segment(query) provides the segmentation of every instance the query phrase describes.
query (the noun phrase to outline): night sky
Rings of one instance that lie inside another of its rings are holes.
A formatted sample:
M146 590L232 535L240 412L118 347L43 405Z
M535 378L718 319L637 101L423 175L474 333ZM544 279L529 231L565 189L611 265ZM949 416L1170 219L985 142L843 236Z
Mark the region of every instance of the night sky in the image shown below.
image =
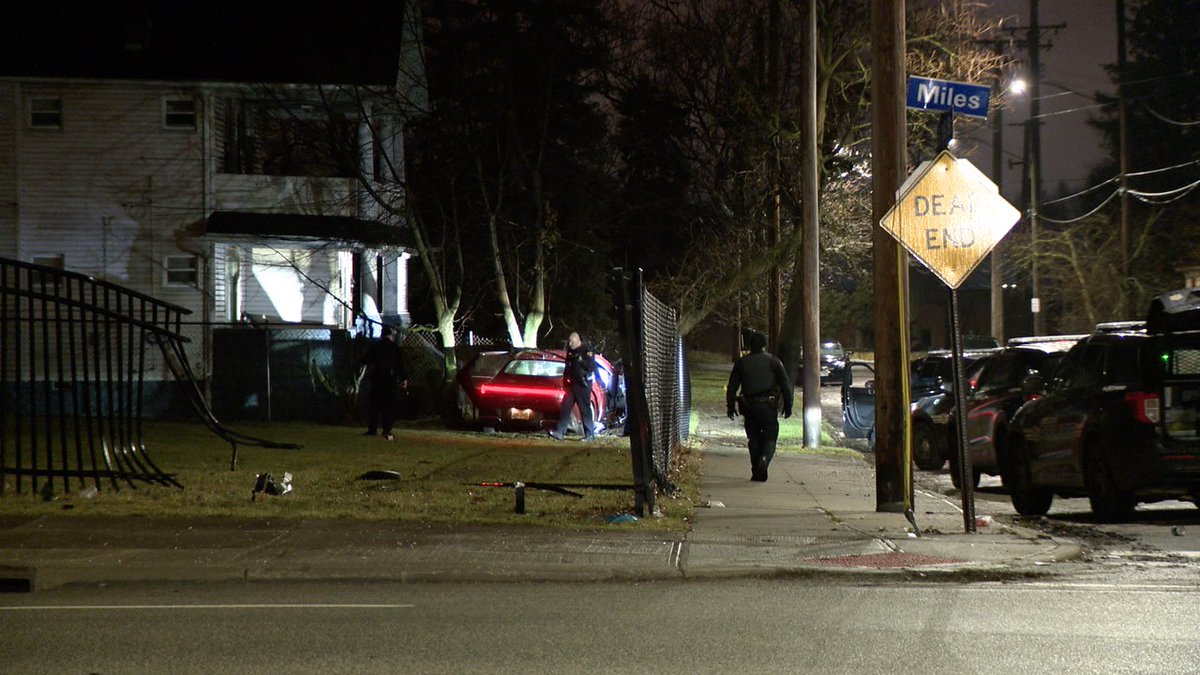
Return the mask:
M1088 187L1088 172L1107 155L1101 144L1101 138L1087 123L1089 116L1097 113L1094 100L1076 94L1064 93L1064 87L1091 96L1100 91L1112 94L1114 90L1103 67L1117 61L1115 0L1039 0L1039 22L1042 26L1067 24L1056 32L1044 34L1043 44L1048 41L1053 46L1042 50L1041 104L1042 126L1042 184L1044 197L1052 197L1062 188L1075 192ZM1018 125L1025 122L1029 114L1029 99L1027 94L1014 98L1005 110L1004 151L1006 159L1018 161L1023 159L1022 129ZM1006 27L1028 27L1030 17L1028 0L990 0L980 12L990 19L1003 19ZM964 153L976 166L990 175L992 164L991 129L987 127L970 136L980 142L967 144ZM1004 195L1011 201L1020 197L1021 166L1008 167L1007 160L1003 186ZM1013 54L1019 62L1013 68L1014 73L1027 74L1027 53L1018 47Z

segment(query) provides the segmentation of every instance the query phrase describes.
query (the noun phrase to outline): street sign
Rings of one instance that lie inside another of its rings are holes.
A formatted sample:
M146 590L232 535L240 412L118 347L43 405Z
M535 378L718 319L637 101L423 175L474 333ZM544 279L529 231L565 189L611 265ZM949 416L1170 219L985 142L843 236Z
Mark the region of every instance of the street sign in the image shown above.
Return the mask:
M990 90L988 86L910 76L907 83L906 108L931 111L947 111L972 117L987 118L990 94Z
M933 161L922 164L901 187L897 202L880 221L881 226L953 290L958 287L1019 219L1020 213L1000 195L997 186L968 161L954 157L949 151L943 151Z

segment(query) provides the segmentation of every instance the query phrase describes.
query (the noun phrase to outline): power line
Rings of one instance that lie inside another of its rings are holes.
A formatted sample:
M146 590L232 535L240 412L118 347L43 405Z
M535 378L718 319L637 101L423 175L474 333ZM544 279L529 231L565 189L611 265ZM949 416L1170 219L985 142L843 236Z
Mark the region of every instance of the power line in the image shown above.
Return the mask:
M1166 117L1145 103L1140 104L1152 115L1162 121L1175 126L1188 127L1200 125L1200 121L1189 121L1187 122L1174 120Z
M1160 205L1168 204L1183 198L1200 185L1200 180L1199 180L1188 185L1168 191L1156 193L1151 193L1133 190L1129 190L1128 193L1141 201L1151 204ZM1157 200L1160 197L1168 197L1167 199Z
M1084 189L1071 195L1066 196L1043 202L1047 205L1059 203L1073 199L1099 189L1113 182L1119 181L1120 177L1119 175L1113 177L1098 184Z
M1096 207L1087 213L1072 219L1061 220L1048 217L1042 214L1041 219L1045 221L1057 224L1069 224L1081 221L1094 215L1106 206L1116 197L1122 192L1117 188Z

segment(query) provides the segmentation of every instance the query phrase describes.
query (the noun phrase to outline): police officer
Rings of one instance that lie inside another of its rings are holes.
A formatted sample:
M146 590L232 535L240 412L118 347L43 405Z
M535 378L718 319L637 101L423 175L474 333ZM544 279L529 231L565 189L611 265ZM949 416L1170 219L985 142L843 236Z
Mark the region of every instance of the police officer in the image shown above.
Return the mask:
M792 386L780 359L765 351L767 339L763 333L755 332L750 335L748 342L751 352L735 362L727 386L727 415L731 421L738 413L738 405L743 416L751 463L753 481L764 482L768 479L768 467L775 452L779 429L778 422L779 403L782 398L784 418L791 417L793 404Z
M585 432L583 441L594 441L594 422L591 401L591 386L596 365L593 351L584 343L577 332L571 332L567 341L566 363L564 371L564 387L566 392L561 405L557 427L549 432L550 436L562 441L567 429L573 408L577 405Z
M364 435L374 436L380 427L385 440L393 440L392 429L395 417L398 385L402 388L407 388L407 379L404 367L402 351L396 340L397 336L395 328L389 325L383 325L380 340L371 344L364 358L370 380L370 386L368 392L368 409L369 417L368 428Z

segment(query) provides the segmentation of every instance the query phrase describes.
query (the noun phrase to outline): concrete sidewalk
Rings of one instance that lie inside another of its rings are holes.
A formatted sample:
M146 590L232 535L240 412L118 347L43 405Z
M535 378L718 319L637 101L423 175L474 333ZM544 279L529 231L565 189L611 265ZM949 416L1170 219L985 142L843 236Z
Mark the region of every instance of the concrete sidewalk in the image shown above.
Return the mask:
M902 514L875 512L873 468L859 458L777 454L768 483L751 483L745 450L721 449L704 452L703 498L707 506L698 510L694 528L686 534L647 533L611 525L589 532L567 532L531 527L450 528L397 523L353 521L255 521L45 517L0 519L0 590L48 589L65 585L133 582L243 580L356 580L427 581L663 579L864 573L897 574L1028 573L1080 555L1079 546L1028 530L995 523L965 535L959 507L941 495L918 493L916 503L918 537Z

